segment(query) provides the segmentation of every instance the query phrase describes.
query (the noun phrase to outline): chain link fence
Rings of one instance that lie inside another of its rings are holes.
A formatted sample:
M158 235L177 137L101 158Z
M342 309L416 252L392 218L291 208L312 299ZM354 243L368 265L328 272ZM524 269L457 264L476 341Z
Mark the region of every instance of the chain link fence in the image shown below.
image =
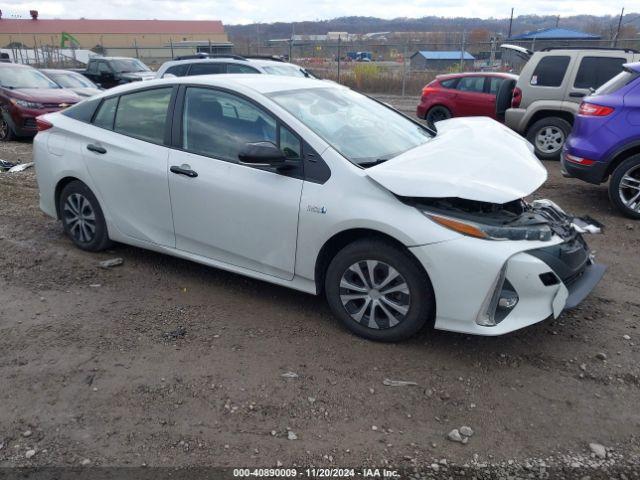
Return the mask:
M568 47L575 48L620 48L640 50L640 38L626 38L613 40L539 40L508 42L497 39L489 41L468 41L465 34L448 33L449 42L435 42L407 41L402 43L349 41L311 42L285 40L262 43L250 43L236 42L232 54L250 57L263 57L276 56L302 66L319 78L330 79L366 93L415 96L420 94L422 88L439 74L466 71L501 71L519 73L526 60L499 47L503 43L511 43L533 50ZM38 67L65 68L82 66L90 56L99 53L83 50L61 49L43 46L37 49L12 48L13 61L30 64ZM101 46L100 53L109 56L137 57L155 71L164 62L178 56L191 55L208 49L206 45L182 47L173 46L141 47L136 46L111 48L107 45ZM445 57L435 61L420 61L420 51L449 52ZM474 58L463 57L461 52L466 52Z

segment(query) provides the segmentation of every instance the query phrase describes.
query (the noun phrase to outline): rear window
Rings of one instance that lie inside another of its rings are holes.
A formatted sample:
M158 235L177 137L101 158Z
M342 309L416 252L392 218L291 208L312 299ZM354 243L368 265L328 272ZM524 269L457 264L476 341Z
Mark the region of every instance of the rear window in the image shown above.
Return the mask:
M542 58L535 68L530 81L530 84L536 86L542 86L557 87L561 85L571 58L568 56L547 56Z
M192 65L189 74L191 76L226 73L226 65L223 63L196 63Z
M461 91L480 93L482 93L484 89L484 77L480 76L472 76L468 77L464 77L460 78L456 88Z
M640 73L634 72L635 71L624 70L604 84L599 88L595 91L595 95L601 95L613 93L617 91L631 82L640 77Z
M121 96L118 103L114 126L114 130L119 133L153 143L162 144L164 137L167 114L172 88L159 88L126 94Z
M163 79L168 74L174 75L177 77L181 77L186 75L189 65L189 64L184 63L186 64L180 64L169 67L163 74Z
M581 62L574 84L574 88L597 88L619 73L622 69L622 65L627 62L625 58L601 57L584 57Z
M447 88L455 88L456 83L458 79L457 78L453 78L451 79L443 80L439 82L442 87Z

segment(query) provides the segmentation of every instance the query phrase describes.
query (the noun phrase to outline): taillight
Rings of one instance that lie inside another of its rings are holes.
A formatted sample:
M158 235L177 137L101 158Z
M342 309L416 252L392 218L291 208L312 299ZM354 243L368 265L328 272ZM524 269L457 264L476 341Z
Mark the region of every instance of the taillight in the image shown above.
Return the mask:
M610 114L614 111L614 108L599 105L586 102L582 102L579 108L579 115L590 116L606 116Z
M430 84L426 86L422 89L422 95L425 95L434 91L435 89L429 85L432 85Z
M519 108L520 105L522 100L522 91L520 88L516 87L515 89L514 87L512 94L511 107L514 108Z
M596 162L593 160L565 153L565 160L569 161L569 162L582 165L587 166L593 165Z
M53 127L53 124L37 116L36 121L37 131L44 131L49 129Z

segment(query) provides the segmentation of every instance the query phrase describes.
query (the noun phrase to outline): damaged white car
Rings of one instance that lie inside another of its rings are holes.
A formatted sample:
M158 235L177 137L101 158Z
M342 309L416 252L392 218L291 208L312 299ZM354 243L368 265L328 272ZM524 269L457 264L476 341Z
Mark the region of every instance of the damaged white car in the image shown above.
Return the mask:
M332 312L352 331L367 338L389 342L408 338L430 323L438 329L497 336L543 320L578 304L595 286L606 269L595 262L581 233L600 229L596 222L574 218L549 201L524 202L548 176L526 140L486 117L440 121L437 134L383 104L335 84L316 80L243 74L177 78L116 87L62 112L40 116L34 150L42 211L61 220L66 233L82 250L99 251L115 241L162 252L313 294L325 294Z

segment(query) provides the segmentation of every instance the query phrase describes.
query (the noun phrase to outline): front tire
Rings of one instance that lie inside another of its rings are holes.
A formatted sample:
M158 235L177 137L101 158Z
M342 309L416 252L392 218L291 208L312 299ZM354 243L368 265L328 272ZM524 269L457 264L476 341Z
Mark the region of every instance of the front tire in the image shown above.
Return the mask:
M325 294L331 310L349 330L360 336L371 340L391 342L407 339L422 329L428 321L432 320L435 313L435 300L431 284L427 276L417 262L408 252L387 242L379 240L359 240L343 248L333 259L328 267L325 279Z
M571 131L572 127L568 121L558 117L546 117L535 122L527 131L527 140L533 144L535 148L535 153L541 160L558 160L565 142Z
M16 135L11 126L0 113L0 141L3 142L15 140Z
M634 219L640 219L640 154L631 157L622 162L615 170L611 178L609 185L609 195L612 202L624 215Z
M88 251L96 252L106 249L110 244L106 223L100 205L92 191L83 183L77 180L69 183L63 188L59 198L59 209L64 231L78 248Z

